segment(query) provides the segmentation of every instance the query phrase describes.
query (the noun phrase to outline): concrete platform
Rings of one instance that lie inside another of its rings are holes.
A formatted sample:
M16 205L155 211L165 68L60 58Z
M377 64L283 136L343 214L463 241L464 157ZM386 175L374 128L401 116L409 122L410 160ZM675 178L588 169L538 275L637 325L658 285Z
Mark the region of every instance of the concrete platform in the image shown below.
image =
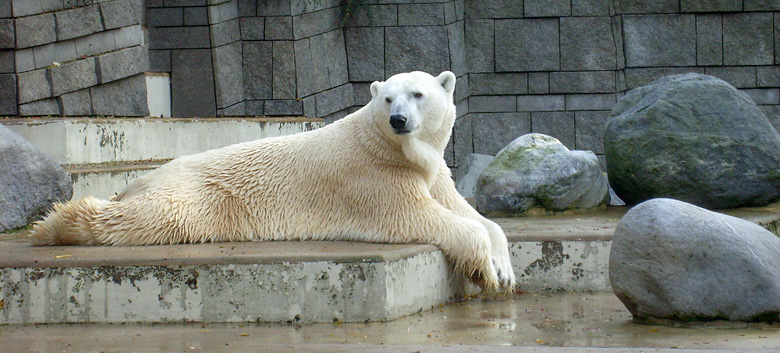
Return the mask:
M74 198L79 199L88 196L109 199L139 177L172 159L181 156L262 138L287 135L311 130L324 126L324 120L296 117L276 118L246 117L240 118L64 118L51 119L35 118L0 119L1 124L24 137L45 154L64 167L70 173L74 183Z
M138 247L29 247L21 233L0 235L0 283L3 295L0 311L0 324L106 322L175 322L192 321L215 322L326 322L337 321L358 322L391 320L459 299L478 290L459 276L453 275L443 254L432 245L395 245L340 242L260 242ZM619 207L578 214L497 219L508 235L513 265L521 290L528 292L576 292L609 291L608 264L611 237L626 208ZM731 214L765 225L776 224L780 217L780 207L775 205L767 208L735 210Z

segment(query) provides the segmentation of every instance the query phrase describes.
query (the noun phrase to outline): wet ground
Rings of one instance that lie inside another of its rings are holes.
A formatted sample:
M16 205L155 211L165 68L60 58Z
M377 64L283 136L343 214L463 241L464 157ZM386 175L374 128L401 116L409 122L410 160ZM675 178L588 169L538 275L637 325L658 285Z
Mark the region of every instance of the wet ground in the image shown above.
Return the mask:
M614 347L609 352L636 352L649 350L618 349L622 347L752 350L780 351L780 324L748 324L708 323L685 328L633 323L630 314L612 293L562 293L558 294L519 294L501 299L475 299L430 310L391 322L358 324L352 323L299 324L293 323L267 324L207 324L199 323L156 325L60 325L0 326L0 352L178 352L211 351L235 352L252 351L325 352L354 351L387 352L401 351L496 352L510 351L496 346L527 346L513 350L529 352L586 351L578 348L563 349L559 347Z

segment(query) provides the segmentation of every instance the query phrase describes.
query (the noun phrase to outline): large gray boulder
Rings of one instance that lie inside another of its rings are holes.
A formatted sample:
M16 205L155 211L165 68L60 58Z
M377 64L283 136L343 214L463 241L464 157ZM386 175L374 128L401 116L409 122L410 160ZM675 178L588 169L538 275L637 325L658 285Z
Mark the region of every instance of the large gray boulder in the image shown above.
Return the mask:
M45 156L26 140L6 127L0 125L0 232L22 227L33 221L38 219L51 208L53 202L70 200L73 192L71 178L63 168Z
M478 178L484 170L492 161L496 157L482 154L468 154L466 157L462 166L461 167L464 171L460 177L456 180L456 188L461 195L465 198L470 198L474 196Z
M745 206L761 206L780 200L780 136L763 113L749 97L724 81L714 77L697 74L665 76L646 86L635 89L619 100L606 124L605 153L609 181L615 191L626 203L635 204L652 198L667 197L682 200L704 207L718 209Z
M708 210L680 201L668 199L653 199L633 207L619 223L612 242L609 264L610 281L614 292L636 319L663 319L687 321L697 320L774 321L780 320L780 238L754 223Z
M516 139L500 151L479 177L475 197L477 210L485 214L517 214L522 213L538 205L553 211L561 211L571 209L588 209L607 203L609 199L607 177L601 172L597 156L592 151L570 151L555 138L540 134L526 134Z

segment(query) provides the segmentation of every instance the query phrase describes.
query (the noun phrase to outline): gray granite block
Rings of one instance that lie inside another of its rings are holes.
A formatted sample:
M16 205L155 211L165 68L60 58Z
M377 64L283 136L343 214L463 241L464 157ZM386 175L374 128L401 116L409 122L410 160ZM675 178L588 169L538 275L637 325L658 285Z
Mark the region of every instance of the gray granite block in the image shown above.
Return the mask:
M757 87L777 87L780 82L780 66L758 66L757 69Z
M180 26L184 25L184 8L178 7L171 7L167 8L151 8L146 11L146 21L148 26L155 27L165 27ZM188 8L191 9L203 9L205 13L205 8Z
M209 27L205 26L199 26L197 27L156 27L148 28L149 40L150 49L180 49L203 48L210 48L210 42Z
M531 113L531 132L548 135L556 138L565 146L570 149L575 149L575 116L574 112L565 111L567 112L535 112Z
M492 1L465 1L465 17L471 19L487 18L491 19L506 18L520 18L524 16L523 2L514 0L496 0Z
M334 87L342 85L348 81L347 62L343 33L340 29L311 37L310 42L313 57L325 61L327 66L328 82L328 87Z
M20 72L18 73L29 71L35 69L34 52L32 47L27 49L18 49L14 51L16 72Z
M612 28L612 20L608 17L561 17L560 22L560 42L561 70L615 70L617 66L617 54Z
M99 3L105 29L112 29L141 24L145 7L144 4L144 0L118 0L114 1L104 2Z
M33 102L25 104L20 104L18 108L20 116L44 116L59 115L61 114L59 104L57 99L51 98L40 100Z
M246 106L244 101L235 104L229 107L223 108L218 110L216 114L219 116L243 117L246 116Z
M150 65L148 51L146 46L137 46L101 55L96 57L96 62L100 75L99 81L101 84L132 76L149 70Z
M12 4L12 0L0 0L0 18L14 18Z
M474 153L474 149L472 120L473 116L470 114L457 118L454 125L452 134L453 154L454 163L452 164L456 167L460 167L468 155Z
M265 29L264 22L264 18L260 17L250 17L246 18L240 18L240 25L241 39L246 41L257 40L264 40L264 35Z
M266 101L260 100L248 100L244 102L245 108L245 114L248 116L264 116L264 102Z
M298 15L302 13L309 13L316 12L327 9L340 6L342 2L341 0L290 0L291 10L291 15Z
M5 14L6 18L11 17L17 17L17 18L26 16L39 14L44 12L41 1L29 0L5 0L5 2L10 2L12 6L12 16L7 16L7 8ZM7 3L3 6L7 7L9 6Z
M495 73L493 74L469 74L469 90L472 95L493 95L516 94L528 94L528 74L524 73Z
M101 18L99 6L93 5L91 6L78 7L68 10L55 13L56 19L57 36L58 40L64 40L79 37L104 30Z
M466 51L464 33L464 22L462 21L447 25L450 59L450 70L457 76L461 76L468 73L466 58Z
M774 13L774 39L775 57L774 64L780 64L780 14Z
M90 88L81 90L59 96L59 100L62 107L62 115L67 116L88 116L93 115Z
M496 71L543 71L556 70L560 68L559 25L559 19L540 18L542 19L527 19L497 20L495 24L496 47L495 60Z
M239 17L254 17L258 16L257 11L257 0L238 0L238 9ZM278 4L278 1L274 2Z
M697 64L701 66L722 65L723 61L723 42L722 19L721 14L705 14L696 16L696 30Z
M149 70L153 72L171 72L171 50L149 50L149 63L150 65Z
M753 88L757 86L757 74L756 67L749 66L745 67L737 66L732 67L726 66L720 66L718 67L706 67L704 73L708 75L714 76L726 81L735 87L740 88Z
M680 11L679 0L615 0L614 3L616 13L621 14L660 13L676 13Z
M273 98L273 46L272 42L264 41L249 41L243 43L243 79L245 92L244 93L246 99L251 100L269 99Z
M469 99L464 99L455 103L456 107L456 118L460 118L469 113Z
M265 40L293 40L293 32L292 17L265 17Z
M726 12L741 11L742 9L743 0L710 0L706 1L696 0L680 0L680 8L681 12ZM748 3L754 0L747 0Z
M704 73L704 67L661 67L659 68L629 68L625 69L626 87L629 90L646 85L663 76L681 74L692 72L695 73Z
M612 0L571 0L572 12L572 16L611 16L615 14L615 11Z
M422 27L389 27L385 29L385 53L386 77L397 73L417 70L426 72L435 75L450 68L448 41L448 35L446 27L440 26L426 26Z
M315 117L317 116L316 111L316 96L310 96L303 99L302 98L303 106L303 116L308 117Z
M532 72L528 74L528 93L535 94L540 94L549 93L549 73L545 72Z
M361 107L367 104L371 101L372 97L370 93L370 87L371 83L368 82L364 83L352 83L353 93L353 101L354 105Z
M664 66L687 66L696 64L695 24L695 15L675 15L657 15L623 16L624 41L625 45L626 66L631 67Z
M92 98L93 112L96 115L121 116L149 116L145 74L137 75L98 86L90 88L90 93Z
M116 49L115 39L114 35L116 31L105 31L96 33L86 36L74 39L76 55L79 56L91 56L97 54L109 52Z
M183 22L185 26L201 26L208 25L208 12L206 7L187 7L183 9Z
M244 94L242 52L242 42L235 42L212 49L212 55L214 62L214 76L216 91L216 103L218 109L229 107L239 102L244 100Z
M232 0L208 7L209 19L209 24L215 24L231 20L238 18L238 4L237 0Z
M723 61L724 65L769 65L773 63L773 21L772 14L768 13L736 13L736 14L723 14Z
M238 19L233 19L210 26L211 40L212 47L218 47L227 44L236 42L241 40L240 28Z
M52 95L56 96L97 85L98 83L95 58L90 56L89 58L79 60L58 66L53 67L49 69L51 77Z
M613 37L615 41L616 50L617 56L617 69L620 70L624 69L626 67L625 50L623 28L622 16L612 16L612 27Z
M758 105L775 105L780 104L780 91L776 88L759 88L755 89L743 89L739 90L750 96L753 101Z
M562 17L571 15L571 0L524 0L524 17Z
M344 30L345 34L347 58L349 67L349 81L380 81L385 79L384 40L384 28L378 27L349 27Z
M319 58L313 61L312 49L308 39L294 41L294 45L296 72L296 81L298 93L298 97L305 97L328 89L328 82L327 63Z
M274 41L272 47L273 52L272 56L273 80L273 91L272 93L273 99L292 99L296 98L296 88L295 55L293 41ZM246 62L244 66L246 69Z
M342 10L340 6L331 8L316 12L306 13L293 17L293 33L295 39L307 38L315 35L331 31L340 28L340 22Z
M56 26L54 16L52 13L43 14L15 19L16 48L25 48L54 42L58 39L55 30Z
M471 75L464 75L457 78L455 87L454 98L456 102L463 100L467 100L469 96L471 96L469 77Z
M517 97L517 111L531 112L538 111L560 111L565 110L565 95L521 95Z
M122 48L134 46L144 44L145 40L145 34L143 29L141 25L135 25L133 26L125 27L117 29L113 31L114 40L117 48Z
M14 74L0 74L0 115L17 115L17 76Z
M471 96L469 99L469 111L474 113L483 112L513 112L517 111L517 101L515 96Z
M495 71L494 31L494 20L490 19L478 19L474 20L466 20L464 29L466 50L466 59L467 67L470 73L491 72Z
M398 6L394 4L389 4L385 5L379 4L365 4L365 5L357 7L354 12L350 13L347 22L347 28L356 27L377 27L394 26L398 25Z
M19 103L26 103L50 97L52 96L50 83L47 77L47 70L45 69L30 71L18 74L18 95Z
M747 1L744 1L744 11L776 11L780 10L780 1L776 0L751 0Z
M566 95L566 109L572 111L604 110L609 111L613 109L617 101L616 94L609 93L611 94L572 94Z
M78 57L76 45L73 40L69 40L65 41L47 44L42 46L34 47L33 51L35 59L35 68L44 68L55 63L61 63L73 60Z
M204 6L208 4L206 0L164 0L164 6L169 7L175 7L196 6Z
M14 19L0 19L0 48L15 48L15 36Z
M264 115L269 116L299 116L303 114L303 106L301 100L267 100L264 104Z
M413 4L398 4L398 26L420 26L441 25L445 24L443 4L441 3L417 3Z
M291 0L256 0L257 16L287 16L291 15ZM303 2L300 0L293 0L296 2Z
M573 72L550 72L550 93L612 93L616 92L615 71L575 71Z
M316 111L317 117L323 117L350 107L354 104L354 94L351 84L345 84L323 92L316 95Z
M609 116L611 108L609 110L601 111L579 111L575 112L575 121L576 133L575 148L578 150L589 150L597 154L605 154L603 137L606 130L606 121Z
M514 112L516 113L474 113L470 114L472 121L473 147L474 153L494 155L504 147L518 137L531 132L531 119L529 113Z
M212 70L212 58L211 51L207 49L197 49L193 50L171 50L171 63L172 67L171 78L171 101L173 117L211 117L216 115L216 107L214 91L214 78Z
M15 73L15 54L13 50L0 50L0 73Z

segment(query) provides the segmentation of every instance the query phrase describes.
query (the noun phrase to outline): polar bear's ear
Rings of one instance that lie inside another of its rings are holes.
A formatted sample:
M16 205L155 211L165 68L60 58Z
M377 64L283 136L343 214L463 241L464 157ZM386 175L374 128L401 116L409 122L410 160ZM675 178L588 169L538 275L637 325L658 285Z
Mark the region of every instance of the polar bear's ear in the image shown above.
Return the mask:
M370 89L370 91L373 99L374 98L378 95L378 93L379 91L384 83L385 82L375 81L371 84Z
M455 87L456 79L455 74L450 71L444 71L436 78L445 90L446 92L451 93L453 92Z

